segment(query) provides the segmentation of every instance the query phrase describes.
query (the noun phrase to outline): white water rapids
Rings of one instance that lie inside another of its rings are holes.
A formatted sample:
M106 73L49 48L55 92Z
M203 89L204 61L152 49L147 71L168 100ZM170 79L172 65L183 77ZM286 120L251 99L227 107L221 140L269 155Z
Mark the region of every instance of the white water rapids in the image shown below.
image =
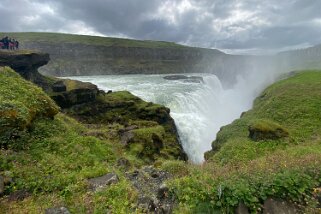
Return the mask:
M201 163L204 159L204 152L210 150L212 141L215 140L216 134L219 130L221 126L228 124L239 117L242 112L247 110L251 107L253 100L267 84L271 83L274 79L260 78L256 78L249 76L245 79L239 78L236 84L227 90L223 89L221 82L215 75L209 74L192 74L204 77L204 83L188 83L181 81L166 80L162 78L166 75L122 75L92 76L70 77L68 78L94 83L101 89L106 91L111 90L116 91L127 90L147 101L165 105L171 109L171 116L174 118L184 150L192 163Z

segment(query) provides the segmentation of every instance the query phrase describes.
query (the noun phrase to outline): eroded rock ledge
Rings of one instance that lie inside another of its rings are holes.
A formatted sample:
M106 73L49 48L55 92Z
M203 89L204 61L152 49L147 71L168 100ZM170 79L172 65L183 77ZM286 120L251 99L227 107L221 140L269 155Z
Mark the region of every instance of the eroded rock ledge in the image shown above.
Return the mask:
M41 87L62 109L67 114L86 124L99 125L104 125L117 123L124 127L124 130L119 130L119 134L120 144L125 135L129 136L123 145L125 149L132 153L144 162L149 164L161 159L178 159L184 160L188 159L179 142L179 139L174 121L169 114L170 110L163 106L146 102L128 92L124 92L106 93L98 89L96 85L89 83L66 79L60 79L53 77L48 77L39 73L37 69L41 66L47 64L50 59L48 54L38 52L23 50L25 51L0 51L0 66L9 66L26 79ZM136 129L127 129L134 126Z

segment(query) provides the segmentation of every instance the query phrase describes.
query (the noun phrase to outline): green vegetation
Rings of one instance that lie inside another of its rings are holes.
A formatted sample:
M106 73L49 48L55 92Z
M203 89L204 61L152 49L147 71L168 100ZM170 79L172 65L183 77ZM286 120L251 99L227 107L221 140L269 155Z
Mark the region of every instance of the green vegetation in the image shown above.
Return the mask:
M239 204L244 204L253 213L262 212L264 200L271 198L277 198L293 203L297 208L306 213L318 213L316 198L320 194L321 178L321 110L321 72L308 71L299 73L291 78L279 81L269 87L255 100L253 109L243 114L241 118L222 128L213 144L213 150L206 154L207 162L200 166L190 164L176 159L183 156L177 143L175 126L168 114L170 110L162 106L145 102L128 92L117 92L108 94L98 93L96 100L66 109L62 113L58 113L59 109L54 103L41 89L26 81L9 68L0 68L0 124L1 130L0 175L7 180L4 191L5 197L0 197L0 210L6 213L43 213L46 208L65 206L73 213L105 213L109 211L116 213L140 213L137 207L140 190L135 187L124 171L130 171L151 164L170 173L166 184L170 189L169 196L175 198L177 203L174 213L233 213ZM119 182L97 192L91 191L88 179L104 175L108 173L117 173ZM68 92L78 88L80 82L65 81ZM126 140L122 143L124 133L128 134ZM123 165L118 163L122 160Z
M58 113L59 109L57 105L39 88L34 85L30 82L24 80L16 73L8 67L0 68L0 136L0 146L9 146L11 139L16 138L24 131L31 126L33 121L38 117L53 118Z
M132 207L136 194L123 175L115 166L116 157L121 157L123 153L120 146L115 145L116 137L109 139L92 136L88 133L98 132L106 127L97 128L95 127L89 128L61 113L57 114L59 109L54 103L42 90L31 83L23 79L10 68L0 68L1 133L0 168L0 175L12 181L5 188L5 194L15 193L17 198L31 195L22 201L3 197L0 201L0 212L29 213L36 213L43 212L45 208L57 206L67 206L73 212L77 213L89 210L100 213L110 206L118 213L124 213L124 210ZM109 172L117 172L121 177L121 181L107 190L97 193L89 192L87 179L103 175ZM111 129L118 126L110 126Z
M139 40L116 38L108 37L92 36L78 35L58 33L38 33L30 32L26 33L24 32L22 33L0 33L0 37L8 36L15 38L19 41L26 43L27 42L31 42L62 43L76 43L90 45L108 46L127 47L134 47L155 48L188 48L185 46L181 45L171 42L158 41L144 40Z
M172 168L174 174L182 175L170 182L173 194L177 196L180 204L177 212L193 213L200 212L209 213L215 210L219 212L232 213L240 203L244 203L253 213L262 211L262 204L268 198L280 198L295 204L306 212L316 212L316 202L314 196L313 189L321 186L321 125L320 121L321 115L321 72L307 71L285 80L280 81L267 88L255 101L253 109L243 114L241 118L222 128L213 144L213 150L206 154L207 162L202 167L190 166L186 169L181 170L172 163L164 163L165 169ZM250 132L254 129L262 133L268 133L265 138L252 140Z
M137 165L145 164L149 164L153 163L157 160L168 159L175 159L177 158L184 159L185 155L184 155L177 139L177 135L174 122L169 116L169 110L163 106L143 101L143 100L126 91L121 91L108 94L101 94L97 96L97 102L84 104L83 103L82 108L71 108L66 110L67 113L74 116L87 123L94 124L109 124L116 123L120 124L120 127L135 127L135 130L129 130L131 137L123 143L130 158L135 160Z

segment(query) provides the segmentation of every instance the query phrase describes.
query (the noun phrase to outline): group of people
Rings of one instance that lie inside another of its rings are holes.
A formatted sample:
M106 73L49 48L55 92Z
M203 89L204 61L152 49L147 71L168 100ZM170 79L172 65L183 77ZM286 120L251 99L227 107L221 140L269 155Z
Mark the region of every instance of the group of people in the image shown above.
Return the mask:
M0 41L0 49L14 50L19 49L19 42L17 40L10 38L7 36L3 38Z

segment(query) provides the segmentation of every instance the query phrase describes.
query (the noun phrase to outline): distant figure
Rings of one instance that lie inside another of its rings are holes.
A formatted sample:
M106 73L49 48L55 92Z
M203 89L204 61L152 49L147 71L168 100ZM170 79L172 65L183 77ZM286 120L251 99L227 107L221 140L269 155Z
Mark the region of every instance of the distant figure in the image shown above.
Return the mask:
M4 48L5 49L9 49L9 40L8 36L7 36L3 38Z
M9 38L10 37L6 36L0 40L0 49L4 49L11 50L19 49L19 42L17 40Z
M17 41L15 41L15 45L16 49L19 49L19 42Z
M8 49L10 50L14 50L14 48L15 46L13 41L10 37L8 44Z

